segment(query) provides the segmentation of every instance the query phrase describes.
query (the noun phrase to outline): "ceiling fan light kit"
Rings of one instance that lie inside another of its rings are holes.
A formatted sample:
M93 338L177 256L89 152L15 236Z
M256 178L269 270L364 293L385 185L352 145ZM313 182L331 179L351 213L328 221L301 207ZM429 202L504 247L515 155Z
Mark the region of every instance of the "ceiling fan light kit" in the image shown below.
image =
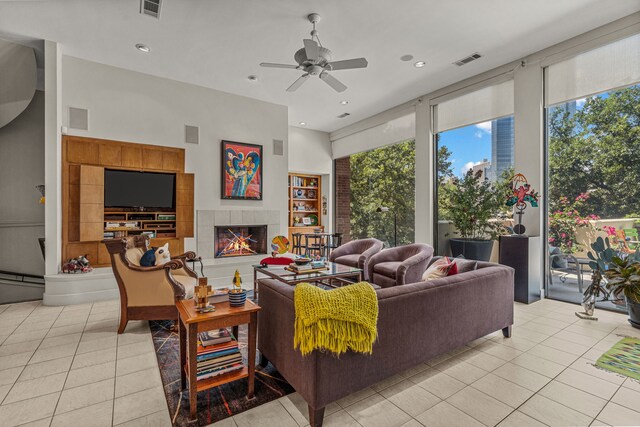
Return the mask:
M347 87L329 73L332 71L361 68L366 68L369 62L364 58L359 58L337 61L332 61L332 51L322 46L315 25L321 20L320 15L316 13L311 13L307 17L314 27L310 33L312 39L303 39L304 47L300 49L294 54L294 58L298 65L293 65L273 63L260 63L261 67L276 68L295 69L305 72L285 90L289 92L294 92L311 76L317 76L328 85L338 92L346 91Z

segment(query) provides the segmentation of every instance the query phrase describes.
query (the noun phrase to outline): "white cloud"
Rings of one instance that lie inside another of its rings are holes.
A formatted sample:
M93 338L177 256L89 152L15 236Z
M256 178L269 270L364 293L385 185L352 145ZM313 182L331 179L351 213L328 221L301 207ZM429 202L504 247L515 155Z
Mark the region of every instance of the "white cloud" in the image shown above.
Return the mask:
M489 134L491 133L491 121L486 121L488 122L484 122L476 124L475 127L482 131L483 132Z
M577 108L581 108L585 103L586 102L586 98L584 98L576 100L576 106Z
M486 133L482 131L479 130L474 133L474 135L475 137L480 139L483 138L483 137Z
M484 162L480 161L477 161L479 162L468 162L463 166L461 170L462 174L466 174L467 173L469 169L471 169L475 166L480 164Z

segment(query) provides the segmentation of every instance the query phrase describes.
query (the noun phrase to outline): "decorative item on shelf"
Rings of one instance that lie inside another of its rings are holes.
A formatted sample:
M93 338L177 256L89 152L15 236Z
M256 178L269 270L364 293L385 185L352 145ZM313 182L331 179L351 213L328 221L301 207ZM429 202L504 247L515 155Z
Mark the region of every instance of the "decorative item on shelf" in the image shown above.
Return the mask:
M295 197L300 199L303 198L304 198L304 191L302 189L299 189L295 190Z
M307 198L311 199L315 199L316 197L316 190L308 190L307 194Z
M45 204L45 185L36 185L35 188L40 192L41 196L39 200L40 205L41 204Z
M314 226L318 225L318 219L317 215L313 214L312 214L307 217L311 220L310 225Z
M290 247L290 242L285 236L279 235L273 238L271 244L271 248L276 254L272 256L275 258L277 254L282 254L287 253Z
M327 215L327 198L326 196L322 196L322 213L323 215Z
M215 311L215 306L210 303L209 297L214 295L211 285L208 285L208 280L205 276L201 278L198 278L198 283L194 289L194 298L196 307L196 311L200 313L206 313L210 312Z
M312 219L309 217L303 217L302 220L302 224L306 226L308 225L312 225Z
M240 274L238 270L236 270L232 281L233 287L229 292L229 298L230 306L235 307L239 307L244 306L246 301L246 297L247 291L242 289L242 280Z
M513 178L511 182L511 190L507 197L506 205L510 207L515 206L516 214L518 217L518 224L514 226L514 232L519 235L523 235L526 229L524 225L522 225L522 216L527 206L527 203L530 203L532 207L538 207L539 194L534 190L531 187L526 178L523 174L518 173Z
M603 239L599 237L590 245L593 250L586 254L590 260L589 265L592 270L591 283L585 291L583 295L582 305L584 312L575 312L576 316L582 319L589 320L599 320L594 315L595 305L601 295L604 296L603 300L608 300L609 296L609 292L602 286L603 274L607 269L610 263L615 255L615 251L610 246L610 242L608 238Z
M62 267L62 272L68 274L84 273L88 273L93 270L88 259L88 255L87 254L81 255L75 258L69 259Z
M262 200L262 166L263 158L261 145L243 143L227 141L222 141L222 199L229 199L252 200Z

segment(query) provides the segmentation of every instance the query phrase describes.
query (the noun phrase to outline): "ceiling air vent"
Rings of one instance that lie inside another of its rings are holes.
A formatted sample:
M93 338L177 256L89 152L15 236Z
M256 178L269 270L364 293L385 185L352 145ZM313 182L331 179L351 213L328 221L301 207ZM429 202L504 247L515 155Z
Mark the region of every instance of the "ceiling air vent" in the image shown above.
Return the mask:
M482 57L479 53L475 53L469 56L455 62L453 63L458 66L462 66L468 63L478 59Z
M140 13L159 19L160 9L162 0L140 0L141 7L140 8Z
M339 115L336 117L341 119L350 116L350 113L344 113Z

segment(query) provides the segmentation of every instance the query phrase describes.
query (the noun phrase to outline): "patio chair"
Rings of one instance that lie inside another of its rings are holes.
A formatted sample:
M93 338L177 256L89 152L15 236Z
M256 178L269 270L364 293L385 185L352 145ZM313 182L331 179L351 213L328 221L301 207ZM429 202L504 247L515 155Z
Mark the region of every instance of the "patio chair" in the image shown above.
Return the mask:
M622 230L624 231L629 248L635 251L636 250L640 247L640 237L637 229L635 228L626 228Z
M617 245L617 250L622 258L626 255L634 253L636 249L632 249L629 245L628 238L626 234L625 230L621 229L620 230L616 230L616 234L613 238L614 244Z
M559 278L562 283L565 283L567 279L567 275L572 273L576 274L577 278L578 289L580 293L583 293L583 273L582 268L584 265L588 265L589 259L580 259L571 254L562 253L559 248L554 248L550 247L549 265L548 272L548 279L549 287L553 285L553 271L559 271L563 273ZM561 266L563 262L567 264L566 268Z

